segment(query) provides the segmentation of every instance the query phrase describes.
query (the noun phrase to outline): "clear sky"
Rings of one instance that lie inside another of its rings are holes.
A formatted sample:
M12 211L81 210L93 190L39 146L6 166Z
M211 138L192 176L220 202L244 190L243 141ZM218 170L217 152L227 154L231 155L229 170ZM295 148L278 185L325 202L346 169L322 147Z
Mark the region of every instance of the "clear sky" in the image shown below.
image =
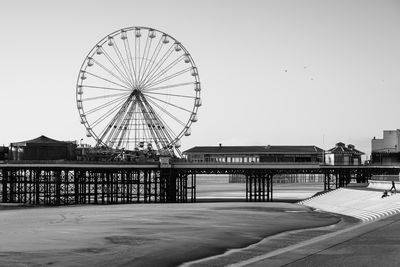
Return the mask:
M199 110L199 120L192 128L192 136L182 138L183 151L195 145L282 145L286 144L313 145L328 149L338 142L352 143L361 150L370 153L370 138L381 138L382 130L400 128L399 112L400 90L400 1L389 0L329 1L314 0L272 1L261 0L223 1L181 1L177 0L161 1L87 1L1 0L0 5L0 144L34 138L42 134L61 140L81 140L92 143L86 136L76 108L75 91L76 81L81 64L89 51L101 38L118 29L130 26L148 26L164 31L175 37L188 49L197 65L202 85L203 106Z

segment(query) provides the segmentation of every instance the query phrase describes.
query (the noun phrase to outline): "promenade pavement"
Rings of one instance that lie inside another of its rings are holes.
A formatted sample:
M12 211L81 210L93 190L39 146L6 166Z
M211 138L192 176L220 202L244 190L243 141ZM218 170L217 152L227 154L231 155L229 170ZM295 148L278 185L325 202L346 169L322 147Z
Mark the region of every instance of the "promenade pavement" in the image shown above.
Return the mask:
M300 246L294 246L279 254L273 255L264 255L264 257L254 258L250 261L234 264L237 266L286 266L294 267L299 266L364 266L400 266L400 215L393 215L374 222L360 224L338 232L328 236L323 236L318 239L310 240L304 243Z
M340 223L326 227L287 232L272 236L248 247L229 251L223 254L204 259L191 263L190 266L295 266L375 266L381 264L385 266L400 266L400 223L400 194L396 194L386 198L381 198L383 191L371 190L364 188L343 188L313 197L298 203L327 212L337 214L343 218Z
M382 199L382 191L372 190L358 190L347 188L340 188L335 190L322 194L300 202L298 203L310 207L328 212L340 214L357 218L364 222L373 221L388 216L398 214L400 213L400 194L393 194Z
M385 198L381 198L382 192L371 190L358 190L341 188L300 202L298 203L326 211L354 217L360 219L361 223L342 228L289 246L285 248L261 255L235 264L231 266L336 266L400 266L400 194L395 194Z

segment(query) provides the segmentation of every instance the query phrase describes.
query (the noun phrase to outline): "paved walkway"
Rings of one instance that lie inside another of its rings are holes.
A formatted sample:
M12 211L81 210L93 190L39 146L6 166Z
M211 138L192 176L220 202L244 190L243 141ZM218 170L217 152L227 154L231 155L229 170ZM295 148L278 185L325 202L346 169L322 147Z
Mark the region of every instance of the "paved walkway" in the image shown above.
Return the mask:
M400 193L381 199L382 192L370 190L338 189L301 202L302 204L330 212L342 214L342 221L338 224L327 227L288 232L269 237L249 247L236 250L231 250L224 254L193 262L190 266L229 266L233 267L240 266L336 266L400 266Z
M347 215L360 219L362 223L347 227L300 242L291 246L231 265L232 266L352 266L400 266L400 193L381 199L382 191L345 189L343 188L300 202L301 204L327 211Z
M194 267L212 266L214 267L233 266L251 266L271 257L287 252L296 248L304 246L312 242L316 242L322 238L320 237L327 238L336 235L338 231L346 231L351 227L360 225L360 221L354 218L343 216L342 215L340 223L324 227L296 230L295 231L283 232L279 234L270 236L256 243L245 248L232 249L221 255L218 255L185 264L181 267L187 266Z
M400 194L394 194L384 198L382 198L382 191L368 190L360 190L344 188L340 188L314 197L300 202L299 203L313 208L354 217L366 222L376 220L388 216L400 213Z
M263 258L255 258L250 261L235 264L235 266L288 266L292 267L299 266L363 266L400 266L400 214L395 216L387 217L375 222L361 224L350 228L346 231L341 231L331 236L325 238L321 236L321 240L314 240L308 244L304 244L301 246L289 248L289 251Z

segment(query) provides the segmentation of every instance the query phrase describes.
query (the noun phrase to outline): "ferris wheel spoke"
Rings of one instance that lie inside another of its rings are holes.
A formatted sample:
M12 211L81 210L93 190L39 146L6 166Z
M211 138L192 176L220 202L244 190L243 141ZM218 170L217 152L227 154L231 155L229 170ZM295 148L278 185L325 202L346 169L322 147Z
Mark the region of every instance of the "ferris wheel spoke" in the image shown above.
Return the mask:
M127 53L128 58L129 58L131 63L131 67L133 71L133 74L132 74L136 83L137 83L138 79L137 74L136 68L135 70L132 54L132 51L130 45L129 38L127 38L127 39L123 41L126 42L127 50L129 54L129 56ZM134 84L135 86L135 83Z
M165 122L161 117L157 118L159 119L160 123L162 126L160 131L161 131L165 139L169 141L168 142L170 145L177 137L177 136L171 128Z
M153 111L155 114L155 115L161 123L163 126L165 130L166 135L169 139L169 143L171 143L177 138L177 134L171 129L161 116L159 116L157 112L153 110Z
M138 71L138 77L140 77L140 71L138 67L138 57L140 57L140 40L139 38L141 37L137 37L135 34L135 67Z
M133 90L129 89L123 89L108 87L97 86L89 85L82 85L82 87L89 88L101 89L108 90L121 91L130 92Z
M158 104L152 100L150 99L147 100L150 102L159 109L166 114L171 118L177 122L184 127L187 125L179 119L164 108L163 108Z
M123 97L118 98L103 104L99 106L89 110L90 111L85 112L86 115L89 115L100 110L109 106L122 100L123 101L124 101L126 97L125 96L121 96Z
M161 138L159 139L162 139L167 140L167 144L164 145L166 146L172 143L172 141L177 137L171 129L168 129L168 125L165 122L151 106L146 100L145 98L143 102L147 107L147 109L152 115L152 116L157 123L158 124L156 129L158 134ZM170 130L171 132L167 131ZM171 136L172 133L172 138Z
M130 98L128 98L122 105L119 110L110 121L110 122L106 124L106 126L100 134L100 140L105 143L108 143L111 135L112 135L116 128L116 127L115 123L119 120L120 120L122 114L126 112L125 111L129 104ZM109 134L110 130L112 132ZM106 140L105 142L103 141Z
M170 80L179 76L191 70L193 68L189 67L187 68L182 70L168 76L161 79L155 81L151 84L148 85L148 87L156 86L157 85L166 81Z
M130 138L130 135L132 131L132 127L133 128L134 134L134 144L137 145L138 143L138 133L137 116L138 114L136 110L137 110L137 105L135 105L133 112L133 123L132 120L129 126L128 139Z
M143 81L142 86L144 86L147 82L153 78L153 77L165 62L171 55L173 51L173 46L170 46L169 48L158 61L149 71L146 77Z
M128 143L130 139L131 131L132 133L132 125L135 124L135 128L134 129L135 133L135 137L134 142L136 145L138 142L138 135L137 116L136 118L137 113L135 112L137 108L137 103L134 103L131 108L130 111L130 115L128 121L127 119L126 127L124 135L124 138L127 134L127 138L126 143Z
M137 110L137 115L139 123L142 127L142 138L146 140L153 140L155 141L158 140L153 138L154 134L152 131L150 124L151 123L148 123L145 115L141 112L141 108L139 106ZM138 140L140 140L140 133L141 133L139 128L136 129L138 129L136 133L134 133L138 136ZM157 146L158 148L158 145Z
M129 82L128 82L123 78L121 78L118 76L112 71L103 65L99 62L94 59L93 58L94 63L100 67L112 76L122 83L129 87L130 86Z
M130 89L129 87L122 85L118 83L114 82L110 80L97 75L87 71L85 71L85 73L97 78L108 82L115 85L119 86L123 88Z
M113 137L112 142L117 143L117 146L118 148L124 145L124 143L128 142L129 140L129 130L130 132L129 124L130 126L129 122L131 115L131 111L129 110L125 118L121 124L120 127L120 131Z
M118 111L119 106L123 101L124 103L124 99L123 99L118 102L120 103L118 103L108 111L106 112L97 119L95 120L91 126L94 128L95 127L105 120L107 118L113 114L117 109Z
M187 82L183 83L180 83L169 85L157 87L147 87L143 89L143 92L148 93L150 92L159 90L172 88L177 87L188 85L192 85L195 83L193 82Z
M133 102L123 114L122 113L119 119L116 123L114 129L115 129L109 137L109 142L113 143L112 144L118 143L117 148L120 145L124 137L124 133L126 132L127 126L127 121L130 115L130 111L132 107L133 104Z
M160 38L157 44L157 45L153 51L152 55L150 59L150 61L151 63L147 65L147 67L143 72L141 76L140 78L139 76L139 86L141 86L146 78L148 74L151 70L153 66L155 61L156 61L158 56L160 52L162 47L162 43L161 38Z
M134 123L131 123L131 130L133 127L134 131L134 144L139 144L142 140L143 142L146 140L151 140L150 134L148 134L149 129L145 127L146 123L144 118L140 111L140 109L137 104L136 106L134 116Z
M126 92L124 93L112 94L108 95L98 96L96 97L82 98L82 101L87 101L101 99L106 98L119 96L124 95L130 94L130 92Z
M160 119L152 108L147 101L143 97L143 101L141 102L144 107L145 108L142 109L147 110L147 114L149 115L149 119L152 124L150 129L152 129L154 133L155 137L156 135L158 139L162 144L165 148L168 144L168 137L163 130L166 127L161 123Z
M166 124L162 118L161 119L163 122L165 126L166 131L168 134L170 139L169 143L172 144L174 140L176 140L178 136L168 125L169 124Z
M129 73L132 81L132 84L135 85L136 76L134 71L132 63L132 59L129 47L128 46L128 37L125 38L127 39L123 39L125 54L128 62L127 63L129 69Z
M146 73L147 68L149 64L148 62L152 62L147 59L149 59L149 55L151 48L153 39L148 36L146 41L147 50L145 49L146 53L145 51L142 58L141 70L142 69L142 76ZM139 86L141 83L142 77L141 77L139 77ZM144 64L143 69L142 67L143 63ZM149 40L149 42L147 42L147 41ZM143 59L147 58L146 59L146 60ZM147 44L147 43L148 43L148 47Z
M138 113L141 118L142 127L143 131L143 136L148 140L154 140L158 149L160 148L160 144L159 146L157 139L153 138L154 134L152 131L152 130L146 120L146 118L142 112Z
M107 52L104 48L103 51L102 49L104 55L114 68L125 80L129 85L128 87L132 87L132 84L131 86L129 77L126 76L118 65L113 59Z
M145 84L143 84L143 87L146 87L147 84L151 84L154 81L158 79L167 72L175 66L181 61L185 58L182 54L181 56L176 59L168 65L160 70L157 69L153 74L153 75L150 76Z
M139 101L139 106L145 122L150 135L155 142L157 146L158 150L159 149L161 148L159 142L161 139L159 135L154 129L152 126L154 125L154 118L151 117L150 113L146 108L142 101Z
M152 94L159 95L169 96L178 97L185 98L196 99L196 97L192 96L184 95L174 94L164 93L148 92L143 92L144 95Z
M121 108L119 110L110 121L107 125L106 129L107 128L112 129L112 132L114 132L115 128L116 130L119 123L124 116L124 115L126 112L127 108L128 108L131 101L131 100L129 97L123 104Z
M193 112L189 110L184 108L171 103L160 99L153 96L147 95L147 97L158 101L174 107L187 112L191 113Z
M140 60L139 65L139 76L140 78L140 74L142 70L143 64L143 62L145 58L145 56L147 60L146 52L148 56L148 54L149 46L148 48L149 38L150 40L150 45L152 39L147 36L144 50L143 51L143 55Z
M130 132L129 126L132 119L134 110L136 106L136 102L133 102L130 107L127 113L127 117L125 119L123 128L123 132L122 132L120 140L119 145L120 146L127 133L128 133L128 139L129 137L129 130Z
M132 86L134 86L134 82L133 78L131 74L127 68L126 63L123 57L117 44L117 42L114 42L113 48L126 74L129 79L128 79L130 82Z

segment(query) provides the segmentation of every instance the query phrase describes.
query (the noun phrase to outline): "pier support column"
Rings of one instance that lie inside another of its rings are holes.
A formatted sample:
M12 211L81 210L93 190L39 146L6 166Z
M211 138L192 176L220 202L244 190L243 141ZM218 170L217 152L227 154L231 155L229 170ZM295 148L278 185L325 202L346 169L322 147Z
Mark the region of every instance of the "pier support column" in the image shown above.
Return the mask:
M55 181L55 196L54 194L55 199L54 204L58 206L61 202L61 171L55 171L53 175L56 177L54 177Z
M249 196L249 175L247 174L245 174L246 191L246 202L249 202L250 201Z
M331 188L331 174L329 173L325 173L324 176L324 191L330 190Z
M274 201L273 200L273 174L270 174L270 202Z
M79 171L76 171L75 169L74 174L74 204L79 204L79 178L80 174L79 176Z
M270 202L271 200L271 182L272 178L270 174L266 174L267 190L267 202Z
M169 203L173 203L176 202L177 198L177 194L176 185L177 180L176 173L172 172L172 170L170 169L162 169L160 172L160 179L162 180L165 187L165 202Z
M5 203L6 203L8 199L7 198L7 193L8 195L7 189L8 175L8 171L4 170L2 170L2 202Z
M341 176L340 178L341 174L337 173L334 174L335 180L335 189L339 188L340 184Z
M272 175L268 174L258 173L247 173L245 174L246 186L246 201L249 202L259 202L272 201L272 185L271 183L272 179Z
M12 169L9 173L8 179L9 189L9 201L10 203L14 203L15 201L15 171L13 170Z
M196 174L194 173L193 175L193 173L189 176L191 176L191 182L190 187L188 187L190 190L191 196L190 201L193 203L197 202L196 201Z

